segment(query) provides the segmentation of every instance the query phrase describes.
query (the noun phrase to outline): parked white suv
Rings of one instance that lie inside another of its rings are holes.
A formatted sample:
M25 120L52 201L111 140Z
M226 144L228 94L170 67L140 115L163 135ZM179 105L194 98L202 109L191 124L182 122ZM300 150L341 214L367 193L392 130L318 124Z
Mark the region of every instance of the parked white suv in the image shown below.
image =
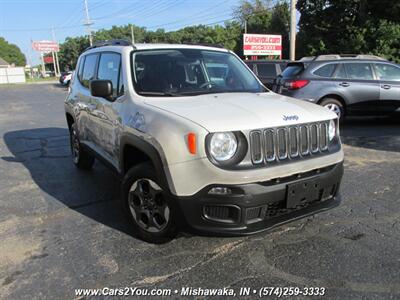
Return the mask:
M179 228L217 234L234 235L253 233L336 206L340 200L338 192L343 170L343 157L336 114L322 107L276 94L266 89L244 63L232 52L221 48L189 45L142 44L132 45L124 41L118 40L95 45L82 53L65 102L66 115L71 137L73 160L78 168L91 169L95 156L122 176L122 204L134 231L142 239L152 242L163 242L173 237Z

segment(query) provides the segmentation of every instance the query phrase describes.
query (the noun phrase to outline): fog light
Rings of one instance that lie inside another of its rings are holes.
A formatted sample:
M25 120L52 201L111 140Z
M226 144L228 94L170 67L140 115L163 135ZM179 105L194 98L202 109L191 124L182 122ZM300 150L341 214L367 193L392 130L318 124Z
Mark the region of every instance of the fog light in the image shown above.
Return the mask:
M232 190L230 188L224 187L215 187L209 190L208 194L219 195L225 195L232 194Z

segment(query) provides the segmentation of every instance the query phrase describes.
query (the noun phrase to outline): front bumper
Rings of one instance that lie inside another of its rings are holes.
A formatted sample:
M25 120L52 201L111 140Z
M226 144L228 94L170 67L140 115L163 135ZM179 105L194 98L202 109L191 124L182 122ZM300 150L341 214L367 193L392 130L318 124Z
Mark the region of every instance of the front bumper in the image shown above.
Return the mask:
M199 232L228 235L244 235L263 231L306 216L338 206L341 200L338 192L343 172L343 162L340 163L283 178L261 182L239 185L215 185L209 186L192 196L188 197L176 197L186 226ZM229 188L232 192L228 195L210 195L209 190L214 187ZM293 205L293 198L289 194L299 193L297 198L302 199ZM305 187L302 191L303 182ZM307 184L311 186L306 188Z

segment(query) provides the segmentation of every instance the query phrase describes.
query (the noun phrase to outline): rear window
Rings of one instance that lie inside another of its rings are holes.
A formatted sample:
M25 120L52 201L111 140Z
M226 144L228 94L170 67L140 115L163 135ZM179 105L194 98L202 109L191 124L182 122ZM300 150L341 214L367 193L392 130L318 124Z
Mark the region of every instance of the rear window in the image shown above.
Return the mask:
M313 74L318 76L328 78L332 77L333 74L336 68L337 64L328 64L319 68L313 72Z
M286 78L293 77L294 77L300 74L304 69L304 65L302 64L289 64L285 69L282 74L282 77Z

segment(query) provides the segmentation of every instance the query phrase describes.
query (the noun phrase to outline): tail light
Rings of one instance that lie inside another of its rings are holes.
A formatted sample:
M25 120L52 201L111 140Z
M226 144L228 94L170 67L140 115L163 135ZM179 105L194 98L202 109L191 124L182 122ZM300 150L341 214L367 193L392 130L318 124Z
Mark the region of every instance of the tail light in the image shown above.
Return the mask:
M309 80L292 80L294 81L289 81L285 83L285 85L288 89L293 90L302 88L308 84L309 82Z

